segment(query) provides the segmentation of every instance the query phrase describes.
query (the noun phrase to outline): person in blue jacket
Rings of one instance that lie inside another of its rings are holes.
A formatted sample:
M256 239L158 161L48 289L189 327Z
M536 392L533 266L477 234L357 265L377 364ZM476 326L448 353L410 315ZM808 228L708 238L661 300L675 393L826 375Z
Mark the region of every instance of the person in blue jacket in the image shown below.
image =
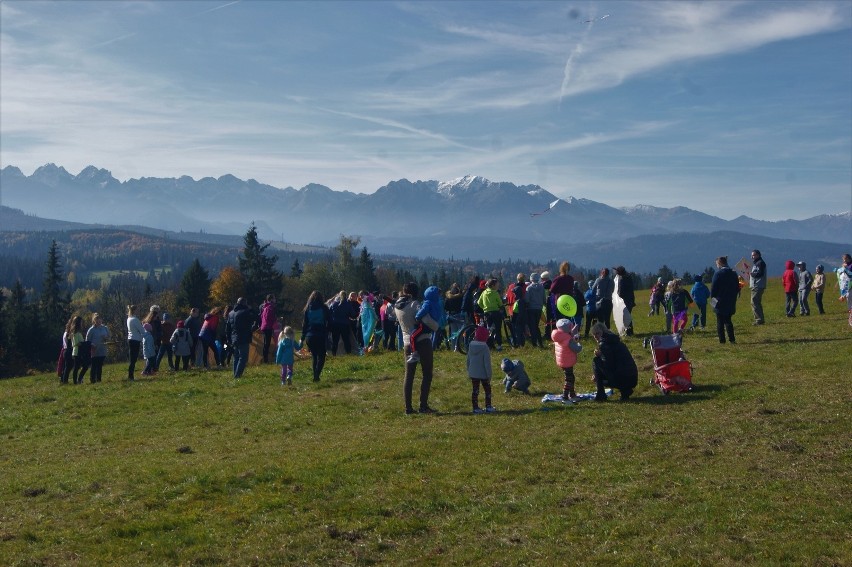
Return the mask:
M690 294L695 302L700 312L700 328L705 330L706 322L706 309L710 294L710 290L703 282L702 275L695 275L694 280L694 284L690 290ZM693 328L695 325L693 322Z

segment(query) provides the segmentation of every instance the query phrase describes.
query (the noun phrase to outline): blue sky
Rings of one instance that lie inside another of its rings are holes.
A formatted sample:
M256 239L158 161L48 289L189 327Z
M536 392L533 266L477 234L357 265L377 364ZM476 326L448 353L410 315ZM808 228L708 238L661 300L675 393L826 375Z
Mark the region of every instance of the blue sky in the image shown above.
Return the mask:
M228 173L281 187L320 183L335 189L369 193L398 178L446 181L469 174L517 184L538 184L561 197L583 197L613 205L686 206L728 219L744 214L769 221L852 210L852 2L647 2L285 2L263 1L51 2L4 0L0 4L0 166L15 165L27 174L51 161L75 174L89 164L108 169L121 181L133 177L219 176Z

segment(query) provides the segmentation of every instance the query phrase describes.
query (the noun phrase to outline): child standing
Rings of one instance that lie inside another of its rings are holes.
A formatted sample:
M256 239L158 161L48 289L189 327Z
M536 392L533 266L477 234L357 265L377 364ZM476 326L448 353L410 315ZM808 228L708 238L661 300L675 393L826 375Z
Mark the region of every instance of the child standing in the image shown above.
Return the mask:
M411 342L411 353L405 362L410 363L418 362L421 359L415 349L417 338L423 333L426 328L422 321L427 314L436 322L440 322L443 316L440 298L440 290L435 286L429 286L424 293L424 300L415 315L415 319L418 325L410 334Z
M146 362L145 368L142 373L143 376L153 376L155 372L156 354L157 350L152 332L153 327L151 323L146 323L143 325L142 344L143 356Z
M563 401L567 402L576 397L575 384L575 377L573 368L577 361L577 354L582 350L582 346L579 342L579 327L567 319L561 319L557 321L556 326L551 335L554 346L556 363L563 371L564 375L563 396Z
M672 333L682 332L686 327L688 306L693 302L692 298L686 290L682 288L682 280L676 277L673 282L671 297L670 301L671 305L671 310L673 321L673 326Z
M670 334L672 331L672 326L673 314L671 308L671 297L674 284L674 279L666 284L662 302L663 306L666 323L666 334Z
M492 394L491 383L492 373L490 351L487 343L489 335L487 328L480 326L475 329L474 339L468 347L467 360L467 371L472 383L472 406L474 414L491 413L497 411L492 405ZM479 407L478 399L480 384L483 388L485 393L485 410Z
M710 294L710 290L704 283L701 275L695 275L694 280L694 285L692 286L691 293L692 298L695 302L700 312L700 326L702 330L705 328L706 322L706 309ZM695 323L693 321L693 327L695 327Z
M175 357L175 370L179 370L182 362L184 372L189 369L189 362L191 357L192 339L190 331L185 328L185 322L179 319L176 324L176 328L171 336L170 341Z
M278 344L276 354L276 363L281 365L281 385L288 385L292 384L292 379L294 363L294 357L296 344L295 339L295 334L293 328L289 326L285 326L278 336Z
M782 281L786 299L785 303L786 317L795 317L795 311L798 304L798 297L797 293L798 287L798 277L794 270L794 262L788 259L785 263L785 270L782 276Z

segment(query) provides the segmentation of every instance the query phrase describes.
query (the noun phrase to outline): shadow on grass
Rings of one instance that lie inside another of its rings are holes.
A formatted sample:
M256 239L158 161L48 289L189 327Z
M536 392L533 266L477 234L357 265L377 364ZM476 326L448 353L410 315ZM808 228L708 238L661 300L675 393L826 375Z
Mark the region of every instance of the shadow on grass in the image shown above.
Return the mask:
M852 341L852 336L848 336L846 337L818 338L782 338L776 339L770 338L758 341L748 342L739 341L738 344L751 345L782 344L797 343L813 343L836 342L847 342Z

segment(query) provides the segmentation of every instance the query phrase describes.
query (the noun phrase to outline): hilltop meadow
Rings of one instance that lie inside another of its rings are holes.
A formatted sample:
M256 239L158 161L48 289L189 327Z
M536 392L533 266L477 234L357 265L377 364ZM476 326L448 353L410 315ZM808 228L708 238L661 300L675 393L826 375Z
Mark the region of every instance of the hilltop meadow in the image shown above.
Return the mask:
M440 414L404 416L402 400L403 355L392 351L330 358L320 383L310 381L310 360L297 361L293 386L281 387L276 365L251 366L239 382L227 371L161 372L154 378L127 383L125 365L106 366L103 383L61 387L52 373L0 381L0 468L0 565L468 565L590 564L595 565L852 565L852 534L849 358L852 336L845 308L828 288L825 315L785 318L780 281L772 280L764 300L768 324L753 328L746 293L736 313L737 345L717 343L714 316L708 314L708 329L688 333L683 343L693 367L695 392L665 396L647 383L652 375L651 352L642 347L642 338L662 331L663 317L646 317L643 292L635 313L637 335L626 340L640 368L640 385L631 402L541 404L541 395L562 390L551 349L511 348L501 354L524 361L533 381L532 395L505 394L495 379L496 414L472 415L464 355L445 351L437 353L431 404ZM593 345L587 339L576 370L580 391L589 391ZM496 378L500 355L492 353Z

